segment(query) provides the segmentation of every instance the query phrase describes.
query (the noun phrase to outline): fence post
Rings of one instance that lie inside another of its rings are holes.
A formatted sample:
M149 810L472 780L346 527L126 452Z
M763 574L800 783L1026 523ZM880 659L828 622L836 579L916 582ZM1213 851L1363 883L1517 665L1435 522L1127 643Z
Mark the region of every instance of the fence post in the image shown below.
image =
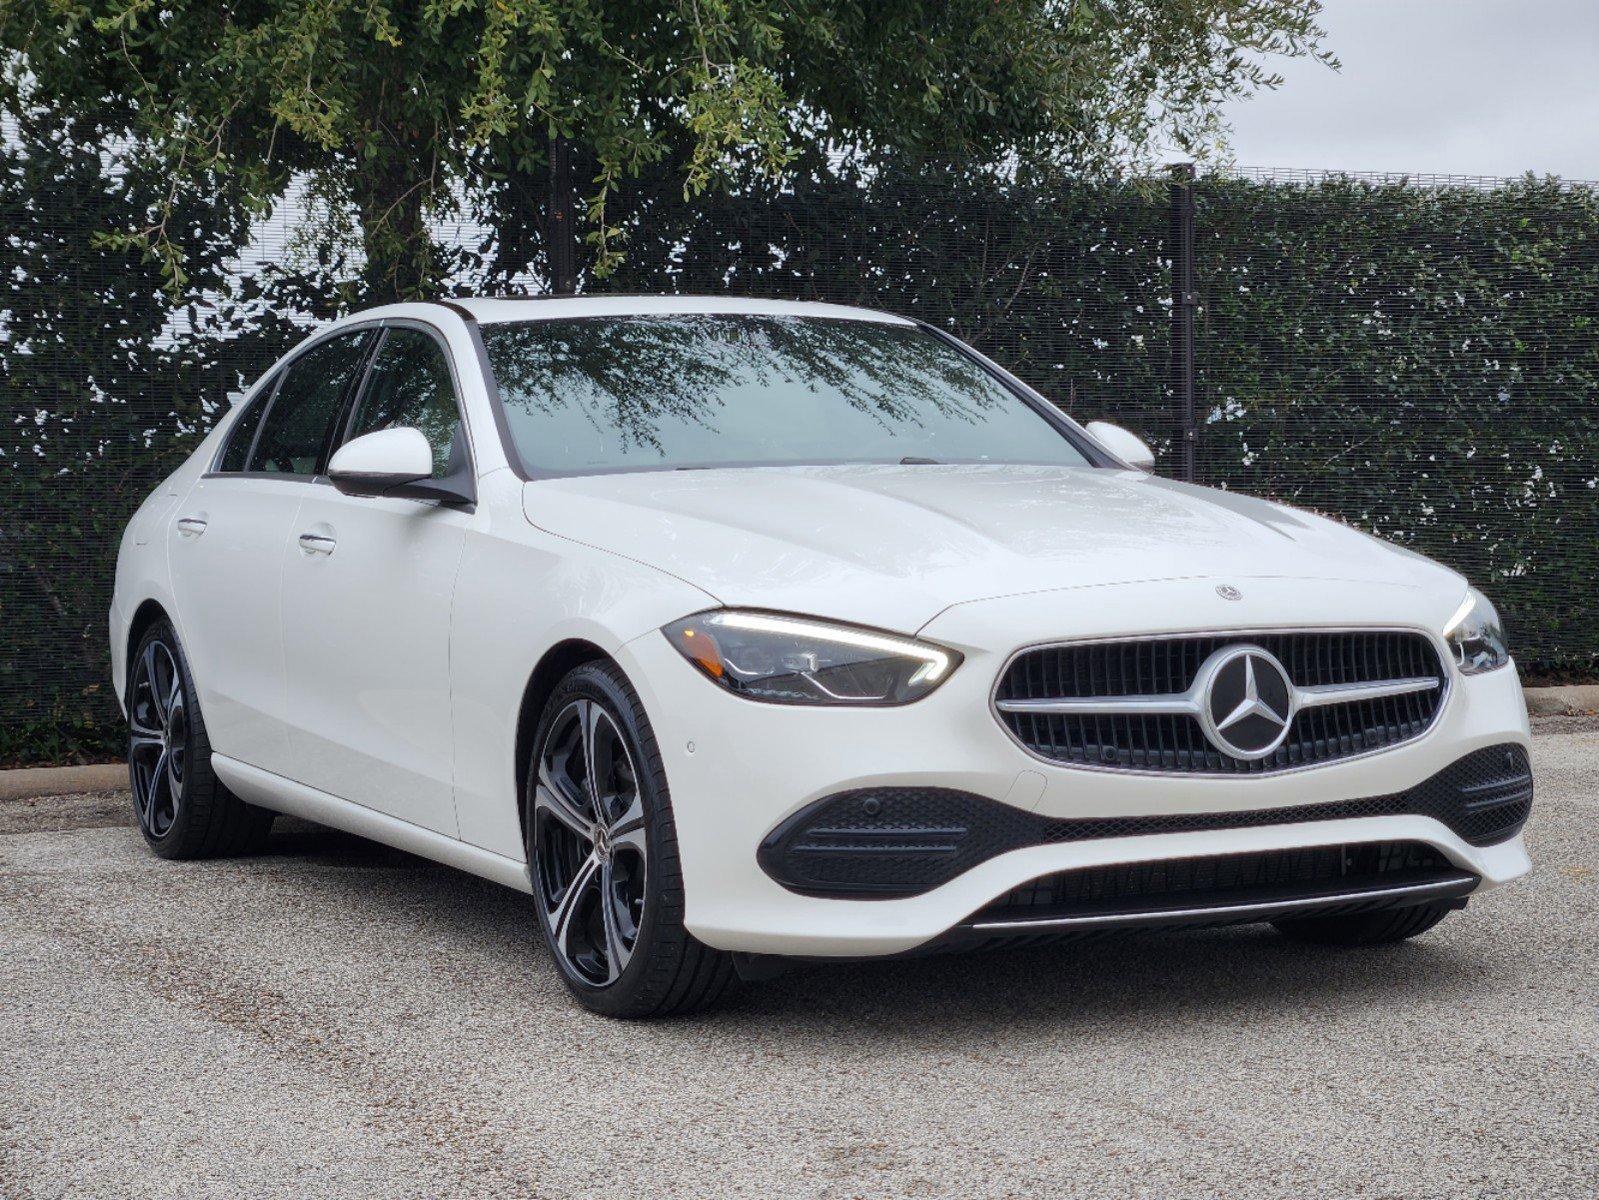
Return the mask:
M1170 190L1172 319L1170 355L1170 382L1180 421L1180 478L1191 483L1196 479L1197 418L1195 409L1196 373L1195 316L1198 300L1195 278L1195 244L1194 163L1173 164Z
M576 273L574 248L575 224L573 218L573 191L571 175L570 142L565 137L553 136L549 139L549 199L547 233L547 252L551 291L558 295L575 293L576 288Z

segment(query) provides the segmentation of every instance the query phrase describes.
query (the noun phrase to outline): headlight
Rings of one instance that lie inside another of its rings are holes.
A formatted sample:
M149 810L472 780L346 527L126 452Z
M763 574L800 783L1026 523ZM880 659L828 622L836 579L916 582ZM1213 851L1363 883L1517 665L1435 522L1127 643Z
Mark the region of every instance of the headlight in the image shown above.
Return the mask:
M713 610L683 619L662 629L670 642L709 679L734 693L765 702L808 705L898 705L918 700L938 687L961 661L961 655L945 648L874 631L802 618L733 610Z
M1472 587L1468 592L1460 607L1445 627L1443 635L1453 651L1462 674L1473 675L1495 670L1508 662L1510 655L1499 615L1487 597Z

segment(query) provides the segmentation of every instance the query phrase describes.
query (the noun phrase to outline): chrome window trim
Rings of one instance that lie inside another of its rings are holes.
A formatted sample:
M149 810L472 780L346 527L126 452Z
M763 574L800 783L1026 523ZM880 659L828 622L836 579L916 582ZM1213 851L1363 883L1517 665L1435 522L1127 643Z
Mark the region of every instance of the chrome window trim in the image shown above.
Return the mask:
M1010 654L996 674L989 695L989 712L1004 734L1031 759L1059 770L1125 776L1177 779L1209 779L1234 782L1251 779L1278 778L1307 771L1327 769L1416 745L1433 735L1447 715L1457 671L1453 667L1453 657L1437 631L1416 625L1399 624L1312 626L1292 624L1046 640L1021 646ZM1322 762L1264 770L1252 774L1166 770L1063 762L1035 752L1011 730L999 705L998 691L1011 667L1022 656L1036 651L1092 645L1123 644L1213 637L1246 639L1263 636L1342 633L1395 633L1420 634L1432 644L1441 666L1441 693L1432 722L1421 733L1398 742Z

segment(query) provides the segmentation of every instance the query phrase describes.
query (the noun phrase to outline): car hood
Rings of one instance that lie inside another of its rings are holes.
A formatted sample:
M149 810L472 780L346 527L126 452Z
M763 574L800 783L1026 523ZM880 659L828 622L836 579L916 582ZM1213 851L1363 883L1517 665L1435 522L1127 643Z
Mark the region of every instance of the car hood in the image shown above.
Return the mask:
M1002 465L848 465L617 473L532 481L524 489L524 513L538 528L654 566L695 585L724 604L803 612L911 632L952 604L1030 592L1180 578L1246 579L1263 577L1372 582L1415 587L1464 585L1439 565L1332 521L1276 504L1131 471Z

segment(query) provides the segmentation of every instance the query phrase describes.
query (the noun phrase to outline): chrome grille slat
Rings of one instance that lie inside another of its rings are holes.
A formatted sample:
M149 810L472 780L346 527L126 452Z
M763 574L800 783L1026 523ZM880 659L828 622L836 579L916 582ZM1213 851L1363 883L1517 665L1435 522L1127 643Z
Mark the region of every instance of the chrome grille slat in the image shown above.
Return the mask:
M1435 722L1447 692L1448 674L1432 638L1414 630L1261 630L1058 644L1024 650L1012 658L995 689L994 709L1003 726L1029 752L1048 761L1097 769L1190 774L1258 774L1298 769L1380 751L1419 737ZM1247 642L1275 654L1291 680L1297 698L1288 739L1267 758L1245 762L1218 751L1201 731L1194 688L1201 664L1219 648Z

